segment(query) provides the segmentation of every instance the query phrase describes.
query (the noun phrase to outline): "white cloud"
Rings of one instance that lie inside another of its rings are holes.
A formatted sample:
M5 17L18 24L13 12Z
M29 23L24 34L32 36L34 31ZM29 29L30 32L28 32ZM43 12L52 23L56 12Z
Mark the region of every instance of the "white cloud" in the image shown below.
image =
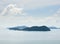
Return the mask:
M24 15L23 8L19 8L15 5L17 4L10 4L5 8L4 9L1 14L2 15Z

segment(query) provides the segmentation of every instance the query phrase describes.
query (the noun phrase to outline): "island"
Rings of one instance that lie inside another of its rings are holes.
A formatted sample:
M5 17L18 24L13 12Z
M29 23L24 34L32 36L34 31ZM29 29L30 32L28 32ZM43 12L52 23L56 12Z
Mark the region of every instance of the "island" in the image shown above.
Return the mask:
M51 31L49 30L51 29L46 26L33 26L31 27L22 26L18 27L13 27L9 28L9 30L13 30L24 31Z

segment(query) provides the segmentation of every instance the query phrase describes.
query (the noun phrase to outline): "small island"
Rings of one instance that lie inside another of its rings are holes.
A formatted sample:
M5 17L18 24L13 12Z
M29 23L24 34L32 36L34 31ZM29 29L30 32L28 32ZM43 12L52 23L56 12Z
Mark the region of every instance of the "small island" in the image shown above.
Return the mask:
M51 27L48 28L52 29L60 29L59 27L53 27L55 26Z
M31 27L22 26L18 27L14 27L8 29L10 30L14 30L23 31L51 31L49 30L51 29L46 26L33 26Z

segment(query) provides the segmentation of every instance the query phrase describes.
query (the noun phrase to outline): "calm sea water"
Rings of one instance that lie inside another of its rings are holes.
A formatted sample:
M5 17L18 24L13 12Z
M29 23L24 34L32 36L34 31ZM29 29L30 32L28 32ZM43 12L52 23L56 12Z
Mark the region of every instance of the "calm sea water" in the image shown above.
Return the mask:
M39 32L33 31L35 32L31 31L30 32L28 31L15 31L2 28L0 28L0 44L60 44L60 29L51 29L51 31L49 32Z

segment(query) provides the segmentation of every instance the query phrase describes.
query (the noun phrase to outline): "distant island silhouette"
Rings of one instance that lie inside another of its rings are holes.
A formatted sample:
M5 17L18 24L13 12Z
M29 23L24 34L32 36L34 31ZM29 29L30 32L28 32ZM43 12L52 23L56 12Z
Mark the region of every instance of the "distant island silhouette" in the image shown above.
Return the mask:
M56 27L53 26L48 28L52 29L60 29L59 27L57 27Z
M24 31L51 31L49 30L51 29L46 26L34 26L30 27L22 26L18 26L16 27L12 27L7 29L12 30Z

